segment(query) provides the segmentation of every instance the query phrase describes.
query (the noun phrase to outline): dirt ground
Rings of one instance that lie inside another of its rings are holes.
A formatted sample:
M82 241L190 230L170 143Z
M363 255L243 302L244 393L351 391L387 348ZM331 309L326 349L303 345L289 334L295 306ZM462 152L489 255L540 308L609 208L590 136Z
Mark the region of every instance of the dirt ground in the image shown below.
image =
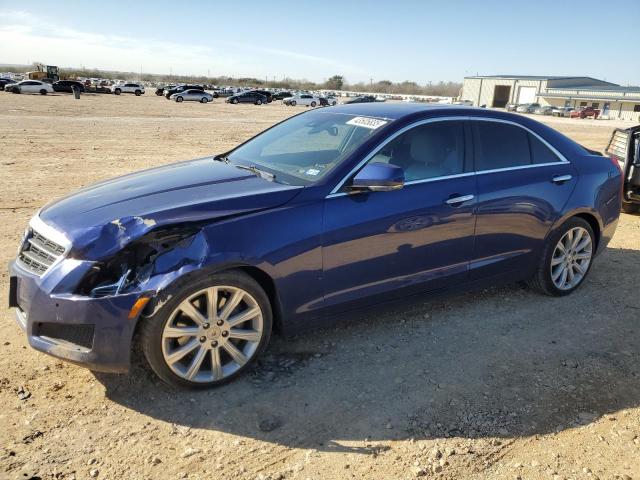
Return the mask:
M597 259L587 282L569 298L547 298L517 285L413 303L292 338L276 337L256 370L227 386L208 392L176 391L162 385L139 363L129 376L98 375L31 350L8 309L0 313L0 479L9 479L347 479L408 479L417 477L451 479L640 479L640 216L622 215L617 232L607 251ZM45 202L98 180L147 167L222 151L300 109L275 105L177 104L155 96L84 96L78 101L63 95L36 96L0 94L0 242L0 264L5 265L13 256L28 219ZM589 147L603 150L614 122L540 118ZM0 282L0 304L7 305L8 275L3 267Z

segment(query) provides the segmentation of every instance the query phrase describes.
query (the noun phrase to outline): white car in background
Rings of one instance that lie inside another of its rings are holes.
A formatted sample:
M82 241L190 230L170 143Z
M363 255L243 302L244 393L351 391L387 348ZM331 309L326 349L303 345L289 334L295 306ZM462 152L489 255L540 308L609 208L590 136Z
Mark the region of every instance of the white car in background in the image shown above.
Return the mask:
M315 107L321 104L319 98L309 94L300 94L302 95L297 95L283 100L283 104L290 106L294 106L299 105Z
M212 102L214 98L213 94L200 90L192 89L188 89L181 92L174 93L168 98L177 102L178 103L185 101L197 101L201 103L205 103Z
M48 83L36 80L25 80L16 84L12 84L7 86L6 90L15 93L21 93L40 94L45 95L48 93L53 93L54 91L52 85Z
M111 85L111 90L115 95L119 95L122 93L130 93L134 94L138 96L145 93L144 86L136 83L126 83L122 84Z

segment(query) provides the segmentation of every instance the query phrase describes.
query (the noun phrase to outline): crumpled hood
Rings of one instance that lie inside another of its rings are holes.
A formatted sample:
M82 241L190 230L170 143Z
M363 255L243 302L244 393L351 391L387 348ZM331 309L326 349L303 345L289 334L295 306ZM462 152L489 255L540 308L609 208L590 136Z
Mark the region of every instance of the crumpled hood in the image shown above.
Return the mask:
M106 257L118 251L125 245L153 229L172 224L210 220L280 206L292 199L303 187L284 185L262 179L251 173L208 157L200 159L168 165L123 176L93 185L46 205L39 213L40 219L65 234L71 242L73 254L83 259L94 260Z

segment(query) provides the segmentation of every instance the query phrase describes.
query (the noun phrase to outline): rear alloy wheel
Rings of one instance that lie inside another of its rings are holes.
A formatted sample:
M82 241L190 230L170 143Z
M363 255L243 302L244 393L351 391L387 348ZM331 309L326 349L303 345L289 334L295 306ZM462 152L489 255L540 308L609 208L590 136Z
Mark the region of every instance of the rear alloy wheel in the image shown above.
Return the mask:
M296 101L291 101L290 104L292 106L296 106Z
M139 96L141 95L141 91L139 90L137 90L133 93L135 93L135 96Z
M204 97L199 101L204 104L208 103L208 99L205 97Z
M176 96L176 102L181 103L179 102L183 102L183 100L184 100L182 96L178 96L177 98Z
M312 101L310 105L312 106L310 107L316 107L316 102L314 101Z
M47 90L43 89L41 89L40 92L41 95L45 95L47 94Z
M550 237L544 251L542 261L535 275L530 281L530 285L545 294L555 296L567 295L577 288L585 279L590 269L595 249L595 237L592 229L588 222L580 218L574 217L568 221L555 232Z
M249 276L241 272L230 271L214 275L176 292L169 302L153 317L142 320L141 340L145 356L155 373L166 382L175 386L195 388L212 387L226 382L243 372L264 349L269 341L272 323L271 309L267 296L259 285Z

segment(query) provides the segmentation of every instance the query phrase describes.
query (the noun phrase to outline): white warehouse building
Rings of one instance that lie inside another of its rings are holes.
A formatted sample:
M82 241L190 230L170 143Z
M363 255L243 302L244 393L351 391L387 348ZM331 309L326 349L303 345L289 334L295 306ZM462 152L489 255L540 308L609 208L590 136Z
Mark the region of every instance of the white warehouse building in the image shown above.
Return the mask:
M493 76L472 76L464 78L461 99L470 102L475 106L482 106L498 108L504 108L507 103L525 104L530 103L539 103L543 105L579 107L590 106L601 110L602 118L620 119L640 122L640 87L626 87L590 77L564 76L491 75Z

